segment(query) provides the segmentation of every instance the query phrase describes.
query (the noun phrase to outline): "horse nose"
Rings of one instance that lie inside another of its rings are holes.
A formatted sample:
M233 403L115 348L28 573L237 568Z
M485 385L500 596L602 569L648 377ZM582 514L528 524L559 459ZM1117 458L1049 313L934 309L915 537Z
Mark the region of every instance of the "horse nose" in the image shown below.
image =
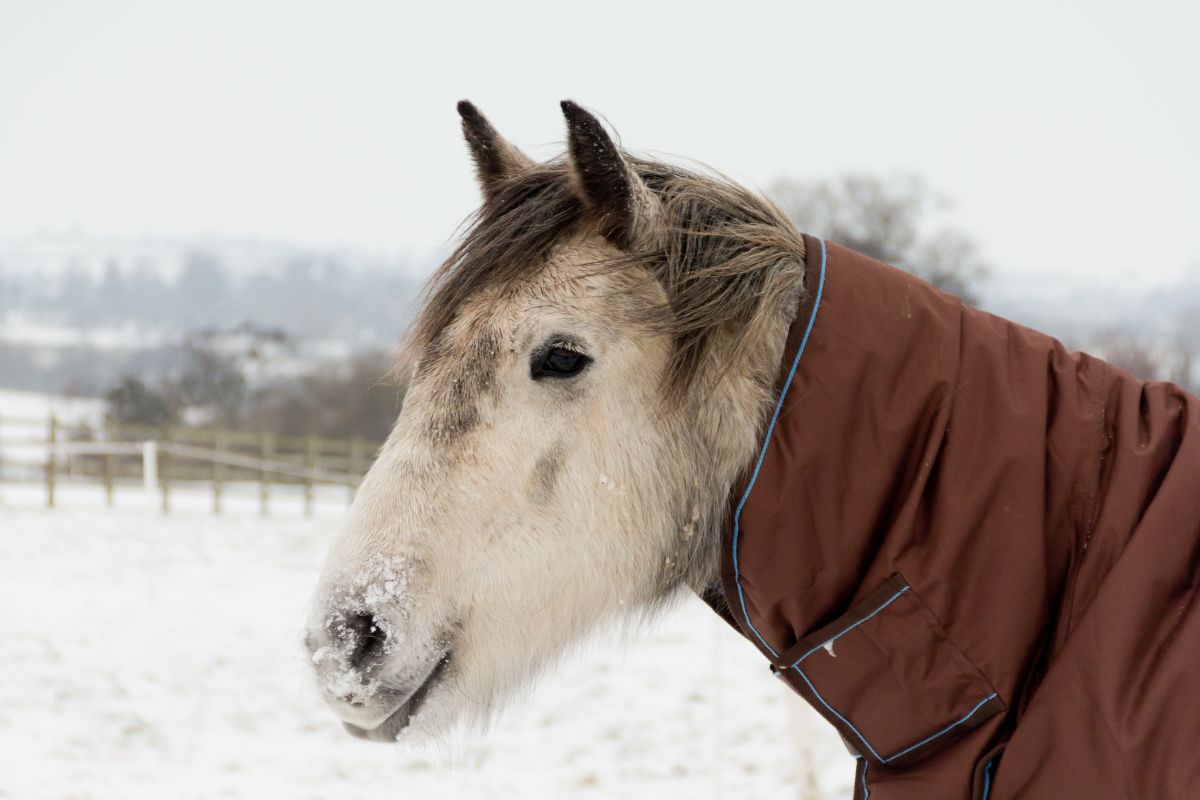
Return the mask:
M354 613L346 616L334 633L341 646L343 652L347 654L347 663L353 669L362 671L370 667L381 658L384 653L387 636L386 629L374 615L366 613Z
M304 638L304 644L312 656L315 665L336 663L362 673L380 660L385 653L388 638L386 625L375 615L363 612L351 612L335 615L323 624L308 631Z

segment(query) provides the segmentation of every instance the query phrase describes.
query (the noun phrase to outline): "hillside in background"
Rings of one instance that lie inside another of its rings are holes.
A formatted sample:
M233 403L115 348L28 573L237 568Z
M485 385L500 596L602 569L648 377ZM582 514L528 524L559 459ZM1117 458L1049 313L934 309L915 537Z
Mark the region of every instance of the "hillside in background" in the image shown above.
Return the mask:
M102 395L123 375L155 376L178 361L178 350L197 335L231 341L248 332L277 344L269 356L258 360L259 378L302 372L321 361L342 360L362 351L388 349L406 327L420 285L405 262L350 252L314 251L279 245L213 240L194 242L141 242L58 236L0 242L0 387L90 395Z
M421 279L433 266L345 251L317 251L283 245L227 240L153 241L113 240L67 235L0 241L0 387L86 396L103 396L128 375L149 381L169 377L199 341L238 362L250 387L350 363L365 352L380 364L411 318ZM1121 285L1088 284L1053 274L1025 275L994 266L970 286L981 307L1059 337L1070 346L1124 362L1146 377L1171 378L1194 386L1200 378L1193 354L1200 353L1200 266L1173 283L1139 286L1136 273Z

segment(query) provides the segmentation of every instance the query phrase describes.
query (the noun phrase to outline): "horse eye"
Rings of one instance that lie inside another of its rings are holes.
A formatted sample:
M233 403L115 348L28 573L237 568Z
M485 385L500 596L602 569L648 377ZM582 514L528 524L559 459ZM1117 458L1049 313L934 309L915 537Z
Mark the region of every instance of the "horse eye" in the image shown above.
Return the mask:
M583 370L591 360L588 356L565 347L555 346L546 351L539 362L535 360L531 373L531 377L536 380L544 377L561 378L574 376Z

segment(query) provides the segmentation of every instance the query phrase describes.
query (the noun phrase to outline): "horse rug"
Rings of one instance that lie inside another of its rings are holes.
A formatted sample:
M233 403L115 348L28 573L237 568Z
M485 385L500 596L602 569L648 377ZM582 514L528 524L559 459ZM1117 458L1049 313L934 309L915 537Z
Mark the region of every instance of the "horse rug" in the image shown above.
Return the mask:
M836 727L857 759L856 797L876 800L927 800L931 798L1198 798L1200 789L1200 402L1171 383L1145 382L1099 359L1068 351L1054 339L965 305L915 277L832 243L809 237L805 296L788 337L777 383L778 400L755 461L735 489L723 541L722 586L706 598L768 657L775 673Z

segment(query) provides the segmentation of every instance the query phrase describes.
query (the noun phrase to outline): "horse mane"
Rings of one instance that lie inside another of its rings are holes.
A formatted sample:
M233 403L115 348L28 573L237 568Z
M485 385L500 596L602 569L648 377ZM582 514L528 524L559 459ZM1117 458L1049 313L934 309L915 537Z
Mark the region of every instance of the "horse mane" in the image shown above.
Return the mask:
M667 395L679 397L693 385L719 334L728 334L730 349L721 353L728 365L734 363L755 340L761 310L794 306L802 283L805 251L803 239L778 207L726 178L705 176L676 166L626 155L627 161L662 205L654 240L595 266L599 271L644 266L665 291L667 303L645 311L641 322L672 337L675 352L666 381ZM424 303L404 345L398 366L405 370L433 343L469 299L485 289L506 291L531 278L544 266L556 245L570 236L601 232L573 187L569 164L561 159L527 168L498 185L473 216L459 245L435 272L424 290Z

